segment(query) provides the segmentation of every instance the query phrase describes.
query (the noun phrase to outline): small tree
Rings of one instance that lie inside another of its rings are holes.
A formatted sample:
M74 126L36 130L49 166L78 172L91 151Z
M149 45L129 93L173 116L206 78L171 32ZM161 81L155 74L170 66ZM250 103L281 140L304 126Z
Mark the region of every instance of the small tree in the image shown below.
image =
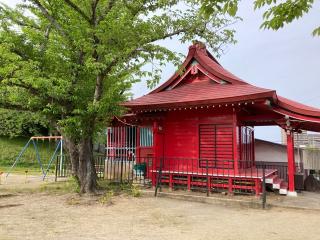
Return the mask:
M145 78L150 88L159 81L160 71L143 71L142 67L147 64L162 65L168 62L179 63L179 59L175 53L160 45L159 40L176 37L182 42L190 41L195 38L205 39L207 43L217 54L221 53L221 45L233 42L233 31L225 28L231 22L223 15L216 13L208 18L202 17L193 1L163 0L136 0L132 1L122 0L28 0L12 9L2 3L0 11L0 107L40 113L46 116L51 126L64 136L65 144L71 159L73 174L78 181L82 193L95 192L97 185L92 150L93 135L114 116L123 112L118 103L127 99L132 84Z

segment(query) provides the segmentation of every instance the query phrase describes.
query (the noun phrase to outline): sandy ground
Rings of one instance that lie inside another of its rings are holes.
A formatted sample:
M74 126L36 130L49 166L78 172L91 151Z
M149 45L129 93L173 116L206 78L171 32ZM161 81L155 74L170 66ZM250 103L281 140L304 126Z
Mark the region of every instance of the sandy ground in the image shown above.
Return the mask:
M319 239L320 233L319 223L320 219L319 212L283 209L259 210L199 203L162 198L145 197L135 198L126 196L114 196L110 202L103 204L90 198L80 198L76 195L69 194L61 195L48 195L48 193L35 193L31 194L23 193L10 195L0 190L0 239L31 239L35 240L42 239L110 239L114 240L121 239L172 239L176 240L199 239L266 239L270 240L275 239L314 239Z
M0 177L0 190L7 189L17 189L15 190L24 189L33 189L39 187L45 183L53 182L56 180L55 179L54 175L50 174L48 174L44 181L42 176L40 173L37 175L32 175L28 174L27 176L24 174L9 173L8 178L5 172ZM57 179L60 180L66 180L64 179Z

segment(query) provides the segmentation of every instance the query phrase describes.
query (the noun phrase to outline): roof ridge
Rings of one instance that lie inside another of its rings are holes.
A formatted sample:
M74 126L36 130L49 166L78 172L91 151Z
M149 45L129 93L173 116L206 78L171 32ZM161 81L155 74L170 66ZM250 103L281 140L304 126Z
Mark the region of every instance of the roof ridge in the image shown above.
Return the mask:
M248 84L248 83L239 78L224 68L218 61L207 49L205 44L199 41L193 41L193 45L189 46L189 51L187 56L178 71L177 71L165 82L155 89L148 93L149 94L157 93L163 91L173 83L180 75L181 69L186 69L189 64L192 64L192 60L194 59L207 71L211 74L223 80L232 84Z

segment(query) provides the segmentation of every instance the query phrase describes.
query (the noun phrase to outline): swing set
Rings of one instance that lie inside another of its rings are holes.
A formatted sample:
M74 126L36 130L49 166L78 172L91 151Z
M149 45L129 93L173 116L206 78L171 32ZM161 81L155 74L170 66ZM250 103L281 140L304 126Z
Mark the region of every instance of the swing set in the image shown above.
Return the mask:
M41 169L42 175L42 180L44 181L54 160L56 156L60 153L60 163L59 165L61 169L62 168L63 162L63 140L62 136L33 136L35 137L31 137L23 148L18 155L13 164L9 169L7 173L6 178L8 177L12 170L17 164L24 154L29 146L30 145L32 144L34 148L36 155L36 159ZM44 168L41 159L38 143L39 140L45 141L49 141L50 142L51 140L56 141L56 145L54 149L55 149L53 153L50 157L47 168L45 170Z

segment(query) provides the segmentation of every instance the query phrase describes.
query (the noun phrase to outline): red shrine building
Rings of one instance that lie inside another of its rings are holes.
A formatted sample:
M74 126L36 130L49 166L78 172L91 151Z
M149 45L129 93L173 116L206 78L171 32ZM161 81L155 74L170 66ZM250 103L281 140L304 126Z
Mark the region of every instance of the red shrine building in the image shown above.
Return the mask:
M117 157L126 158L126 161L135 161L135 164L146 162L145 176L155 186L160 170L162 175L160 180L161 184L166 184L171 188L182 186L189 190L194 186L208 188L212 190L219 188L231 192L239 190L247 190L259 195L262 190L262 178L265 173L265 181L281 194L294 196L296 194L294 181L297 168L294 157L294 142L293 133L303 130L320 132L320 109L313 108L279 96L274 90L253 86L224 69L200 41L189 47L189 51L180 71L176 72L170 79L145 96L123 103L128 110L128 114L116 119L108 130L107 156L115 161ZM255 163L254 126L274 126L279 126L287 132L287 176L282 178L278 176L278 169L268 166L258 168Z

